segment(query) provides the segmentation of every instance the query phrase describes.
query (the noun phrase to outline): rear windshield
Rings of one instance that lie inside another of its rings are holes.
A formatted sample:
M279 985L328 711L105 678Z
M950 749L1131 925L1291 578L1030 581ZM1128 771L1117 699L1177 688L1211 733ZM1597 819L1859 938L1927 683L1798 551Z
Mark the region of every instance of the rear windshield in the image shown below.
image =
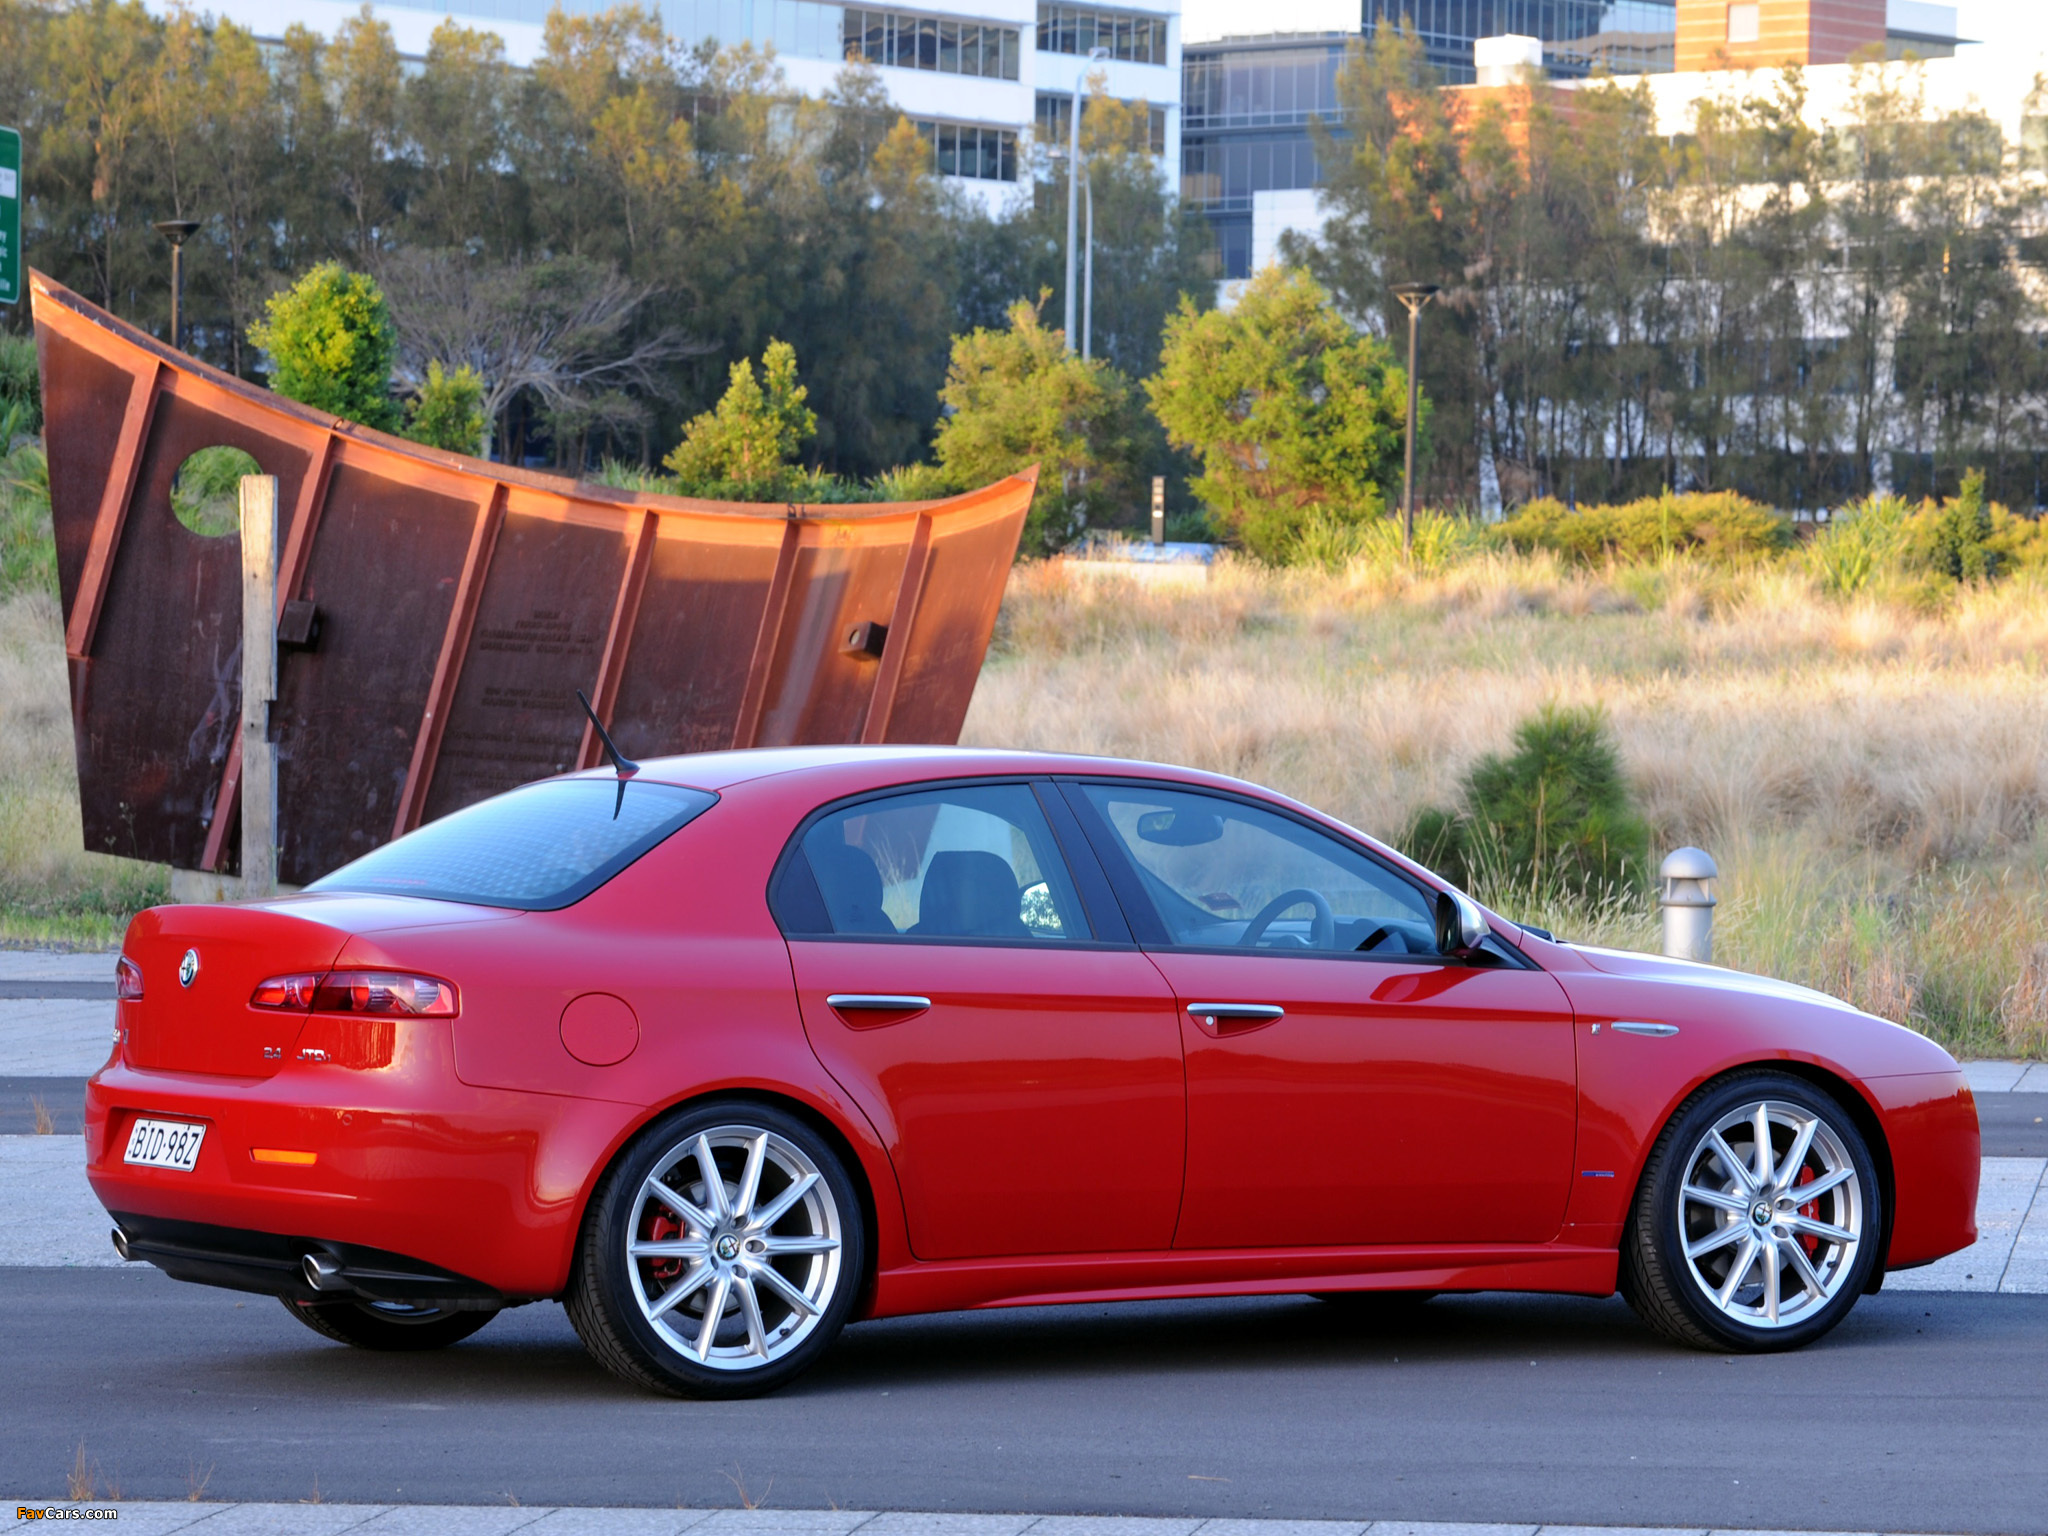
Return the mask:
M529 785L446 816L376 850L311 884L308 890L409 896L536 911L562 908L582 899L717 801L714 795L698 790L636 780L561 779Z

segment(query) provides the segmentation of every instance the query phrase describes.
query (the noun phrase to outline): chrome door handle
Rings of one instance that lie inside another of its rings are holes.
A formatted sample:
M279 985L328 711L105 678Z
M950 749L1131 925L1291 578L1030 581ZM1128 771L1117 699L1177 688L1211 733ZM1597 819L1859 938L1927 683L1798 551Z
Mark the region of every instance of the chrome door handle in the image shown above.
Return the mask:
M1616 1032L1647 1037L1669 1037L1679 1033L1678 1026L1660 1022L1617 1021L1611 1024L1610 1029Z
M826 999L829 1006L840 1011L911 1013L929 1010L932 1005L930 998L913 995L883 994L831 994Z
M1187 1005L1186 1011L1200 1027L1217 1036L1242 1033L1265 1027L1284 1017L1284 1009L1278 1005L1198 1002Z

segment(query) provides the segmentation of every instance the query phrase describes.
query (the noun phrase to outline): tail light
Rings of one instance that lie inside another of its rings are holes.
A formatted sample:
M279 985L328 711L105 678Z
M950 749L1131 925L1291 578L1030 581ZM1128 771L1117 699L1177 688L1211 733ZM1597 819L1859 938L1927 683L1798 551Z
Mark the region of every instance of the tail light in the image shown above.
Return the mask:
M458 995L453 984L427 977L391 972L346 970L320 974L300 974L275 977L261 983L250 997L251 1006L303 1012L338 1013L387 1017L454 1017L458 1010Z
M117 961L116 994L118 1001L141 1001L144 995L143 977L139 966L123 954Z

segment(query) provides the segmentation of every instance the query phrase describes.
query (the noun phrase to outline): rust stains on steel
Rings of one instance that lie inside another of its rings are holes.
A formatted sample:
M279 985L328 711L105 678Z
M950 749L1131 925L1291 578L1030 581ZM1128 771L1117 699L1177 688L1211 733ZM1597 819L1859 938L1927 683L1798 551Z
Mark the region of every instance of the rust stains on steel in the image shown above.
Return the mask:
M241 448L280 483L279 613L295 635L313 614L312 641L284 650L271 732L280 745L280 879L302 884L416 825L526 780L596 763L600 748L573 695L582 687L629 756L821 742L954 742L961 727L1035 484L1035 470L948 501L813 508L729 504L614 490L430 449L313 410L195 362L34 272L31 281L86 847L189 869L231 870L237 856L240 612L237 540L194 533L175 516L170 493L180 466L198 449Z

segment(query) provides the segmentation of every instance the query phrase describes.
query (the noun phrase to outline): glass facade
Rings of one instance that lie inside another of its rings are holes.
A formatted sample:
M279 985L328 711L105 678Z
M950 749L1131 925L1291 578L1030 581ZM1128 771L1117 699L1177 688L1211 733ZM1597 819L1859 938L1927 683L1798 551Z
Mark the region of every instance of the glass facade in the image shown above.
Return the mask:
M1017 81L1021 59L1018 28L901 12L846 8L843 25L843 58L876 65Z
M986 126L919 119L913 126L931 147L936 174L988 181L1013 182L1017 180L1017 134L1012 130Z
M1041 144L1061 150L1070 143L1071 94L1039 91L1035 103L1035 134ZM1154 155L1164 154L1166 146L1167 112L1165 108L1150 105L1147 110L1147 146ZM1085 119L1086 103L1084 98L1083 113Z
M1308 124L1315 118L1334 125L1340 116L1335 81L1349 37L1339 34L1208 45L1184 50L1180 188L1183 201L1207 214L1218 241L1221 277L1234 279L1249 276L1252 253L1251 213L1254 193L1314 188L1322 179Z
M1537 37L1543 42L1546 69L1554 76L1581 77L1602 68L1618 75L1668 71L1674 67L1676 0L1363 0L1363 32L1367 36L1411 22L1430 62L1450 84L1474 82L1473 42L1478 38L1512 34Z
M1043 3L1038 6L1037 49L1086 57L1097 45L1107 49L1112 59L1158 65L1168 64L1168 25L1165 18L1124 12Z

